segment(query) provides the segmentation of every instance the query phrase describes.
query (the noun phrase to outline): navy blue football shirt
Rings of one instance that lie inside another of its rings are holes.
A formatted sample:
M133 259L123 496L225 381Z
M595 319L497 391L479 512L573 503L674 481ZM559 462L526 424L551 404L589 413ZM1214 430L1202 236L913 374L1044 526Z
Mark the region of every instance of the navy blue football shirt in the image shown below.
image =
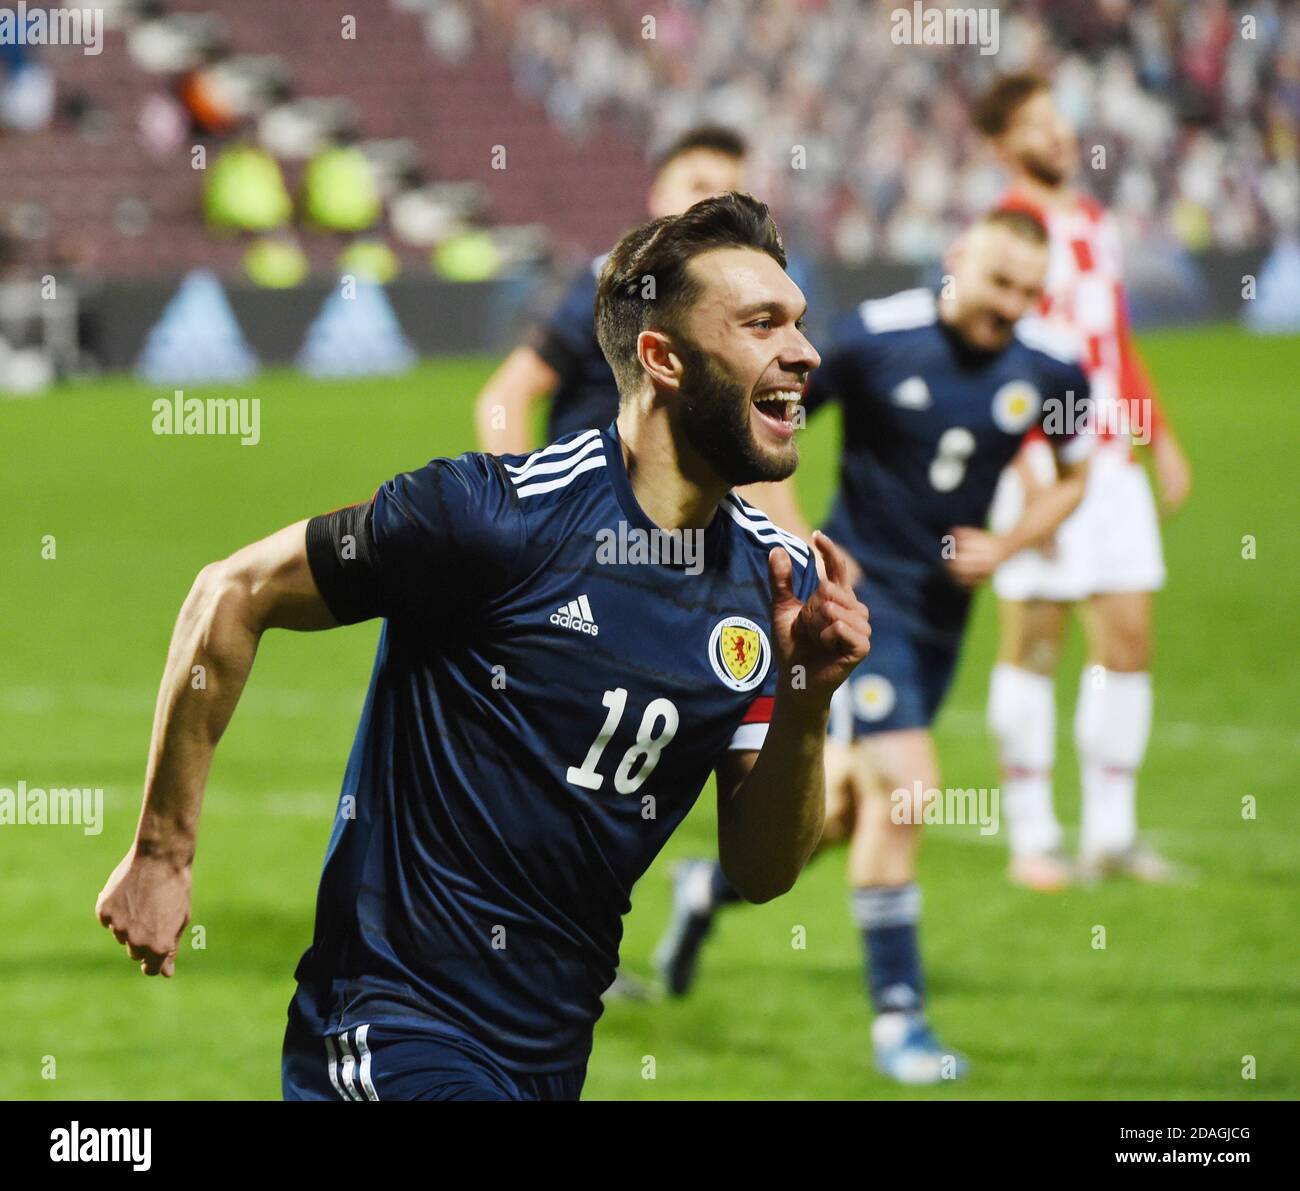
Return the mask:
M432 462L383 484L371 502L309 521L308 555L320 592L338 621L385 617L368 694L348 765L320 885L313 943L299 964L291 1018L321 1036L364 1022L425 1023L470 1036L514 1070L562 1071L586 1060L604 989L613 978L630 890L691 807L726 750L761 748L778 678L771 640L769 550L782 545L792 557L794 593L806 601L818 582L808 547L733 494L724 499L694 552L674 551L633 498L616 426L574 434L527 456L464 455Z
M552 396L548 419L548 437L553 440L580 430L607 426L618 414L619 397L613 374L599 345L594 324L594 310L598 274L606 257L602 254L591 261L573 281L558 305L534 336L533 348L561 378Z
M842 406L843 439L839 486L825 532L854 558L865 573L868 605L886 607L918 634L947 642L961 637L972 594L952 580L944 564L943 539L957 526L983 527L1003 468L1012 460L1027 433L1041 428L1063 461L1079 460L1092 448L1092 435L1073 433L1091 390L1070 341L1037 320L1024 320L1008 348L993 354L972 349L938 318L936 297L926 288L862 303L856 311L837 321L820 368L811 374L803 404L809 413L833 398ZM1074 422L1061 416L1073 407Z

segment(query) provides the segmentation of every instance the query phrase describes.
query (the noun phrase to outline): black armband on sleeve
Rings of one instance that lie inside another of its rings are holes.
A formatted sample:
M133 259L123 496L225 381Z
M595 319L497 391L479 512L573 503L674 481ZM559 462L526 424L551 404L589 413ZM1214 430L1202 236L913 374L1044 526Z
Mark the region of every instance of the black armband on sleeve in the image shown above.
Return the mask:
M340 624L352 624L385 614L378 574L378 560L371 527L372 502L364 502L309 519L306 531L306 549L309 565L317 586L330 612Z

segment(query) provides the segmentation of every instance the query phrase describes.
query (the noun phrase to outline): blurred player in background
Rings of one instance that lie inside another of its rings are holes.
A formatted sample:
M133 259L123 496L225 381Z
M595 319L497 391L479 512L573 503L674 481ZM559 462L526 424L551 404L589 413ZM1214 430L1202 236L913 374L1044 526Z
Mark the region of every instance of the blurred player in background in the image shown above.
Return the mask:
M1001 643L989 690L988 721L999 746L1013 880L1032 888L1057 889L1071 877L1051 796L1056 721L1054 681L1070 606L1081 606L1090 652L1081 682L1075 725L1082 784L1080 871L1089 878L1119 873L1157 881L1174 875L1170 865L1137 840L1136 777L1147 747L1151 723L1152 595L1165 579L1156 509L1145 473L1133 457L1132 440L1149 441L1165 513L1183 504L1190 486L1189 464L1159 409L1129 328L1121 276L1119 235L1111 215L1072 184L1079 163L1076 137L1056 106L1047 79L1027 73L1003 76L981 98L973 116L1012 176L1001 207L1034 213L1048 227L1052 258L1041 313L1076 336L1091 383L1100 444L1081 507L1062 525L1051 546L1023 552L1000 566L992 582L999 600ZM1052 476L1051 453L1032 441L1003 479L993 513L993 528L1009 525Z
M595 257L574 281L548 320L535 331L530 341L515 348L487 381L476 401L475 418L480 448L494 454L522 453L533 446L531 410L535 402L551 394L547 441L578 430L605 428L618 413L618 393L612 373L597 341L592 311L602 256ZM699 126L684 133L659 158L653 183L646 199L650 218L682 213L697 202L732 190L742 190L747 145L736 132L721 126Z
M950 252L951 290L939 297L925 288L866 303L840 322L804 398L809 413L832 398L843 407L843 446L839 492L827 526L855 563L855 591L871 609L874 648L836 696L827 751L827 811L822 846L848 839L852 914L862 933L872 1007L874 1056L881 1072L904 1083L931 1083L961 1075L965 1061L945 1051L927 1025L919 943L920 891L915 881L924 792L938 789L939 771L930 729L953 676L974 588L1021 548L1048 538L1082 498L1092 437L1057 428L1067 393L1086 405L1089 384L1069 343L1035 320L1017 323L1040 299L1048 265L1047 233L1037 218L1021 212L996 212L979 221ZM657 955L669 991L681 996L692 983L697 955L718 908L738 899L714 861L687 861L677 869L673 920ZM1000 475L1031 429L1042 426L1061 470L1016 524L995 535L983 529ZM807 526L788 481L751 494L777 524L800 535Z

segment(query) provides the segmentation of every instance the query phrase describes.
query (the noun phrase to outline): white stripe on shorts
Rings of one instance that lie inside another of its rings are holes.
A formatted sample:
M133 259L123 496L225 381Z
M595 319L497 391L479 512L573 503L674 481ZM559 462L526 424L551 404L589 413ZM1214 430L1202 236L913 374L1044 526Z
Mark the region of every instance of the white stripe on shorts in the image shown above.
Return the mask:
M360 1057L359 1078L363 1089L368 1099L375 1101L379 1100L371 1075L371 1053L367 1044L367 1039L369 1024L358 1026L355 1036L356 1043Z

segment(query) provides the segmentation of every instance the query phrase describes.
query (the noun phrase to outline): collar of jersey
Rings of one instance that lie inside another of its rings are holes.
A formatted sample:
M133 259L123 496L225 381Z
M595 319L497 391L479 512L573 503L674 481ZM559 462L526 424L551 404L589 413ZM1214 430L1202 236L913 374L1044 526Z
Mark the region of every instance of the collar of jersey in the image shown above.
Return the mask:
M609 479L619 505L631 526L648 532L661 530L637 503L625 466L616 418L602 433L606 455ZM719 508L715 512L705 531L704 556L708 570L707 560L715 555L726 529L726 514ZM685 564L665 562L659 565L676 570L684 569Z
M936 317L936 324L960 366L970 368L982 368L1000 358L1007 349L1003 348L990 350L977 347L966 342L955 327Z

